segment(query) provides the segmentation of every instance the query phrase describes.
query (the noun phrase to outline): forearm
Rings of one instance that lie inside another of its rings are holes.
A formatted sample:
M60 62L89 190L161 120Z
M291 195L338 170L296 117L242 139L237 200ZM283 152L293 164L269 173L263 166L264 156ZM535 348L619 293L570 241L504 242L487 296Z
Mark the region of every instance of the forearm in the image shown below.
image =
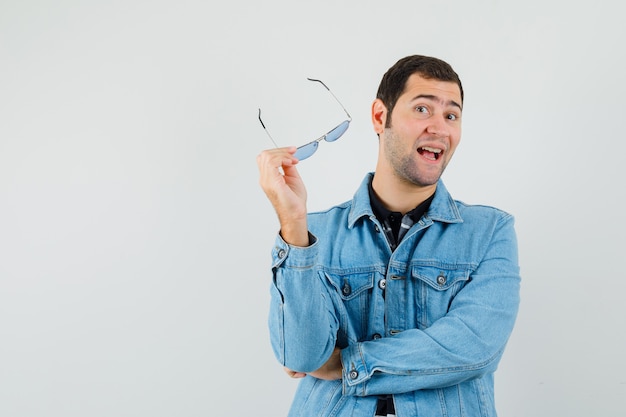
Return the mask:
M274 278L271 290L271 298L269 322L271 341L276 357L282 365L294 371L310 373L322 367L331 356L335 347L338 323L326 288L315 267L316 254L315 237L309 236L313 243L309 248L299 248L287 245L282 239L278 239L273 252L274 264Z
M279 218L280 224L281 226L280 235L287 244L298 247L306 247L310 245L311 241L308 231L306 218L302 219L291 219L287 220Z
M351 395L393 394L449 386L495 371L514 325L519 305L520 279L515 238L512 228L504 227L495 236L488 251L480 264L472 274L469 281L453 299L447 312L427 327L407 329L393 336L354 344L342 351L344 394Z
M490 341L485 340L486 335L477 336L462 323L436 323L431 329L426 331L415 329L405 331L391 337L352 345L342 351L344 394L361 396L383 394L398 394L417 390L447 387L480 377L487 373L495 371L506 343L506 338L496 336Z

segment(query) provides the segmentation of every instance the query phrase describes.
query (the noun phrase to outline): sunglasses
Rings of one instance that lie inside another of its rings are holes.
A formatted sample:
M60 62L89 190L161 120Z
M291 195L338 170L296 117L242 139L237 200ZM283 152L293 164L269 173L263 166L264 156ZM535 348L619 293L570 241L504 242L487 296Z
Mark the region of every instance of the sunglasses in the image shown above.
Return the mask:
M333 142L339 139L347 130L352 119L350 115L342 104L327 86L320 80L310 78L306 78L310 81L319 83L325 87L339 104L346 114L348 118L322 136L308 143L297 148L296 153L293 155L299 160L303 160L309 158L315 153L319 146L319 144L323 139L327 142ZM258 118L263 128L272 142L277 148L279 147L270 134L261 118L261 109L259 108Z

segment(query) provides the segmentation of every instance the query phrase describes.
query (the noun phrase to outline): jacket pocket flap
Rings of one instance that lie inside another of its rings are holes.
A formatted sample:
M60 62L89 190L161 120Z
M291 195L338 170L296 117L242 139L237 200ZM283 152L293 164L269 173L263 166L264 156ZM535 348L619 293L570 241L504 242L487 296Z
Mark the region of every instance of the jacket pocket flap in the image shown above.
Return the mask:
M353 273L345 274L335 274L326 272L325 274L330 283L336 288L341 297L345 300L349 300L357 296L362 292L373 287L374 279L374 272Z
M414 266L412 269L412 277L421 280L434 289L444 291L450 288L461 281L468 281L470 272L467 268L459 269L443 268L432 266Z

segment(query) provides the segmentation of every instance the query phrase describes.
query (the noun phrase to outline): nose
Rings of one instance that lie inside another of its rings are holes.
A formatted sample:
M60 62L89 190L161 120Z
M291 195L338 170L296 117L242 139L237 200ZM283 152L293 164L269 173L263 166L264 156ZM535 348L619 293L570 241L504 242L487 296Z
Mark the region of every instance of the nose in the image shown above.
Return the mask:
M442 137L444 138L449 136L448 128L446 124L446 121L444 117L439 115L429 118L429 124L427 128L427 132L437 137Z

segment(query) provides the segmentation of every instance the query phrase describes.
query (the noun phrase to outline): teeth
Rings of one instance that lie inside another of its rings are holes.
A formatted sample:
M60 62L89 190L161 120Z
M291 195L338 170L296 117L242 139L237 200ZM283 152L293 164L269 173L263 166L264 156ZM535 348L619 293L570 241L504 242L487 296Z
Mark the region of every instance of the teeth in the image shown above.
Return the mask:
M422 147L423 150L437 154L441 153L441 149L432 148L428 147Z

